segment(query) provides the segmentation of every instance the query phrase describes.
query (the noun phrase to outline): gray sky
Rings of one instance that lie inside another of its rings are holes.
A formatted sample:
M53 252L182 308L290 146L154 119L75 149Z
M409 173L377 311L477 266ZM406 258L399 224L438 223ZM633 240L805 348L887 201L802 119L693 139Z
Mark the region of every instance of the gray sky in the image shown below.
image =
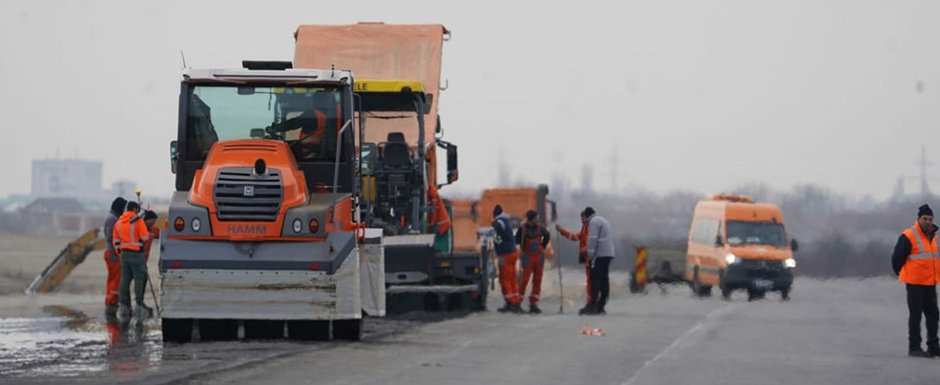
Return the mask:
M443 76L449 87L439 98L446 139L460 145L461 181L443 191L471 193L495 185L500 148L514 178L536 183L548 182L556 170L577 184L584 163L593 164L596 189L610 189L610 157L617 146L619 185L640 185L658 193L682 188L707 193L725 191L746 183L761 182L780 190L807 182L857 196L888 197L899 176L917 177L921 144L926 146L936 174L940 159L933 150L940 137L940 1L585 1L519 5L506 1L445 2L439 1L253 1L41 1L9 0L0 3L0 123L6 136L0 143L0 161L7 167L0 194L28 193L32 159L76 157L103 160L105 188L116 179L136 179L145 193L168 196L173 187L167 145L175 136L182 49L189 67L237 67L242 59L292 59L294 29L301 24L347 24L365 20L392 23L442 23L452 31L452 39L444 45ZM908 179L908 192L919 189L919 181Z

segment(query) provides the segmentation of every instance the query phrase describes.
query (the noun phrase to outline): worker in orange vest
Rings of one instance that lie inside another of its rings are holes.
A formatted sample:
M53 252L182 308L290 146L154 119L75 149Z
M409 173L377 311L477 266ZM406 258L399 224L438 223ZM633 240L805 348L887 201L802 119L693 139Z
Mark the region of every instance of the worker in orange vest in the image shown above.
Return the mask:
M428 221L429 231L438 235L445 235L452 225L443 199L439 195L438 190L433 183L428 185L428 205L432 207L432 209L428 214Z
M579 315L589 314L592 310L591 305L595 303L592 297L591 282L591 268L589 259L587 254L589 233L588 221L588 217L584 211L579 215L582 223L582 229L577 233L569 231L556 223L556 228L562 236L570 240L579 242L579 251L578 262L585 265L586 279L586 290L587 292L586 305L579 310Z
M917 219L913 226L904 230L898 239L892 257L892 266L900 281L906 283L907 299L909 314L908 322L909 340L908 356L921 357L940 357L940 343L938 343L938 320L940 316L938 309L936 286L940 281L940 257L936 233L937 229L933 222L933 214L929 205L925 204L918 208ZM920 324L921 314L925 315L927 351L922 350L921 343Z
M138 215L141 208L137 202L129 201L125 211L114 226L113 239L115 249L119 252L121 261L121 275L119 295L120 309L120 315L126 320L130 318L130 284L133 280L136 306L135 312L139 322L144 316L151 313L144 304L144 291L146 282L147 270L144 254L144 242L149 238L150 233L145 223Z
M524 297L529 279L532 278L532 288L529 297L529 313L537 314L541 313L538 303L540 298L541 288L545 257L545 248L550 240L550 233L537 222L538 212L529 209L526 213L526 221L517 231L515 237L516 242L520 245L522 253L521 259L523 271L519 288L520 295Z
M112 202L109 215L106 220L104 226L104 236L106 240L106 247L103 258L106 264L107 272L105 303L105 315L107 319L112 319L116 317L119 303L119 288L121 272L120 258L113 245L113 229L115 224L123 212L127 202L123 197L116 197Z

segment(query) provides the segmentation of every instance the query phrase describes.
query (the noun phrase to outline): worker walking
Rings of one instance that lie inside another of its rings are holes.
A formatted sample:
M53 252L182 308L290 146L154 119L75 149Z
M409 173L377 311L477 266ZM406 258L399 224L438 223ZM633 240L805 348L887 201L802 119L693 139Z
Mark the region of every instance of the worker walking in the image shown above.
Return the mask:
M909 344L908 355L916 357L940 357L940 343L938 343L938 319L940 315L938 308L936 286L940 280L940 258L936 233L937 227L933 222L933 214L929 205L925 204L918 208L916 221L912 227L905 229L899 237L892 256L892 266L900 281L906 283L907 301L909 312L908 324ZM925 317L927 351L922 350L920 328L921 313Z
M495 232L494 246L495 251L499 258L499 274L501 290L505 301L505 305L497 310L503 312L521 313L521 298L518 291L518 280L516 266L519 253L516 246L511 226L510 217L504 213L501 206L497 204L493 210L494 219L492 223L492 227Z
M106 246L103 258L105 262L107 270L106 292L105 299L105 314L106 318L111 319L115 318L117 314L119 302L119 287L121 276L121 271L120 258L113 245L113 229L115 224L123 212L127 201L122 197L117 197L112 202L109 214L104 224L104 236L106 240Z
M529 312L535 314L541 313L538 303L540 298L542 277L544 269L545 255L545 248L550 240L550 233L538 223L538 212L529 209L526 213L526 222L516 231L515 240L521 247L521 263L523 270L519 290L520 296L525 297L526 289L531 278L532 286L529 298Z
M137 202L129 201L125 211L114 226L113 235L114 248L120 253L121 267L121 274L119 295L120 309L120 314L125 320L130 318L130 284L133 280L136 307L135 312L139 322L148 312L143 302L147 271L143 247L150 234L145 223L138 216L141 207Z
M583 315L587 313L594 301L592 297L593 293L592 289L591 274L591 268L587 256L587 246L589 229L587 219L583 210L580 214L580 218L582 225L581 230L577 233L569 231L558 224L555 225L560 235L570 240L579 242L579 250L578 263L585 265L586 283L586 302L584 307L579 310L579 315Z

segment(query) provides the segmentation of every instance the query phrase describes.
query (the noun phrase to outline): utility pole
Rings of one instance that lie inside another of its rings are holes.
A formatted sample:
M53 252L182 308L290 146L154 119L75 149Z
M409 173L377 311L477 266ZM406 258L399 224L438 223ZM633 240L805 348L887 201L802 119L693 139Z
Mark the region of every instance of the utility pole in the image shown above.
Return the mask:
M928 179L927 168L931 163L927 161L926 156L926 151L924 146L922 145L921 158L918 163L920 167L921 189L922 200L926 202L930 198L931 194L928 185Z
M618 157L617 146L613 144L612 148L612 152L610 161L611 173L611 194L617 194L618 183L617 176L617 169Z

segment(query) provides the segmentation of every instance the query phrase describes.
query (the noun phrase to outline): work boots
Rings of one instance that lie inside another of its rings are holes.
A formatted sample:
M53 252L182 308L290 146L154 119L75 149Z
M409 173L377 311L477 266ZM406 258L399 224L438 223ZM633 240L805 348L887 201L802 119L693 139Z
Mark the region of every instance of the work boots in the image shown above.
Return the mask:
M530 307L529 312L532 314L538 314L542 313L541 309L535 304L531 304Z
M578 315L593 315L597 314L597 310L595 306L593 305L586 305L586 306L582 308L578 311Z
M108 304L110 305L106 305L105 311L105 315L106 319L110 319L109 320L117 318L118 306L119 305L113 304Z
M920 348L911 348L913 349L909 349L908 355L912 357L923 357L928 358L932 357L930 354L924 351Z
M135 310L135 317L139 320L149 319L149 318L153 317L153 309L148 307L143 304L139 304Z
M515 304L507 303L502 307L498 308L497 311L501 313L515 313L519 314L524 312L523 311L521 307L521 304Z

